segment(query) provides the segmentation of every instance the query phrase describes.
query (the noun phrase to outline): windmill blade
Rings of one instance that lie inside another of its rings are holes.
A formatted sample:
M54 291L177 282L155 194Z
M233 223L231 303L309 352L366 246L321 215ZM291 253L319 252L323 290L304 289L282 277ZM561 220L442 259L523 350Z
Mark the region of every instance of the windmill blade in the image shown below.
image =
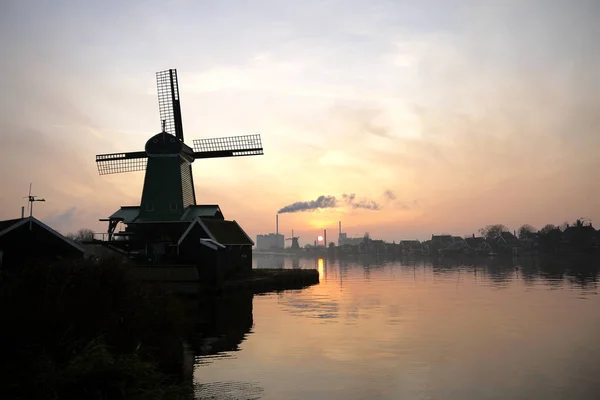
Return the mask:
M140 152L117 153L96 155L96 161L99 174L103 175L127 172L141 171L146 169L147 161L147 155L145 151L138 151Z
M264 155L260 134L234 136L218 138L210 138L193 140L194 158L208 158L231 157L259 155Z
M159 103L159 111L161 122L164 123L164 131L175 136L183 142L183 133L181 113L179 98L177 72L174 68L169 70L161 71L156 73L158 101Z

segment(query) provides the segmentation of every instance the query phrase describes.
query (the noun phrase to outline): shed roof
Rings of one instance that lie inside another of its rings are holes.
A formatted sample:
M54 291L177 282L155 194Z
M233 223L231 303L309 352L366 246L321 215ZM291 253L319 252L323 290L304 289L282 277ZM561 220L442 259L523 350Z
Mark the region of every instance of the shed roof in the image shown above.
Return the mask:
M9 228L13 225L25 219L23 218L17 218L19 219L15 219L0 221L0 236L2 235L3 231Z
M199 218L189 225L178 241L180 245L195 226L201 227L209 237L212 242L220 246L235 245L255 245L252 240L239 225L236 221L230 221L215 219L203 219Z
M56 237L60 239L76 249L82 253L86 250L78 243L64 236L39 220L32 216L24 218L21 219L0 221L0 228L4 228L0 232L0 237L7 235L19 227L28 223L31 221L31 223L35 224Z
M254 245L254 243L235 220L231 221L207 219L202 219L201 221L208 230L208 233L212 236L214 240L223 245Z

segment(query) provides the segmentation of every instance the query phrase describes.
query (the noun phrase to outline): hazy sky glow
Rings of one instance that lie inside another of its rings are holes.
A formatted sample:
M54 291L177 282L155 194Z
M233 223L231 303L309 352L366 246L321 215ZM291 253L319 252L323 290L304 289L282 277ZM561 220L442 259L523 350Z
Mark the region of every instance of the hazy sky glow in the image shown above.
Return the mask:
M103 232L105 224L97 222L121 206L139 204L144 173L98 176L94 154L142 150L146 140L160 130L154 72L169 68L178 68L185 140L261 132L265 156L194 162L197 202L220 204L226 218L238 220L251 236L273 231L275 213L285 205L355 192L357 199L380 203L380 211L347 207L280 215L280 230L290 235L292 227L304 243L326 227L336 239L337 221L341 219L349 236L370 232L371 236L392 240L429 237L431 233L470 234L488 223L502 223L514 229L527 222L537 227L585 216L600 225L598 170L600 106L600 28L596 22L600 9L597 1L394 1L214 2L176 0L170 1L110 1L84 6L82 2L13 1L3 5L0 17L0 41L3 53L0 106L2 134L0 180L0 219L17 217L30 181L47 202L36 206L35 215L64 233L84 226Z

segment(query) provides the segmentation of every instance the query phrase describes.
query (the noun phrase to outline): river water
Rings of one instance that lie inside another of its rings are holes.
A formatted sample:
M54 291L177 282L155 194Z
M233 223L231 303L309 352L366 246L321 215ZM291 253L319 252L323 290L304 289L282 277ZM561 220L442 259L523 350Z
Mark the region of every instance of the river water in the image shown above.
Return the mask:
M542 261L531 259L519 260L407 261L361 260L349 261L279 258L255 256L255 267L318 268L322 283L307 289L249 297L233 301L229 306L220 309L212 342L227 343L211 346L211 338L205 338L205 351L197 353L194 373L198 398L231 399L522 399L600 399L600 301L596 279L600 264L598 260L580 259Z

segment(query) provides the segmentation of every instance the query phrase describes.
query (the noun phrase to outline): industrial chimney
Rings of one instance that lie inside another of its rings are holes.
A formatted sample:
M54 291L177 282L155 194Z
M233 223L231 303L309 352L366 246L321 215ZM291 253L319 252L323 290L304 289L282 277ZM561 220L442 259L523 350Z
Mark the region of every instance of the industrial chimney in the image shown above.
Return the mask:
M339 222L339 236L341 236L342 230L342 224L340 220Z
M327 248L327 240L326 229L324 229L324 236L323 234L324 242L324 247Z
M276 214L276 234L278 234L278 214Z
M22 206L21 211L21 219L22 219L24 218L25 208L26 207Z

